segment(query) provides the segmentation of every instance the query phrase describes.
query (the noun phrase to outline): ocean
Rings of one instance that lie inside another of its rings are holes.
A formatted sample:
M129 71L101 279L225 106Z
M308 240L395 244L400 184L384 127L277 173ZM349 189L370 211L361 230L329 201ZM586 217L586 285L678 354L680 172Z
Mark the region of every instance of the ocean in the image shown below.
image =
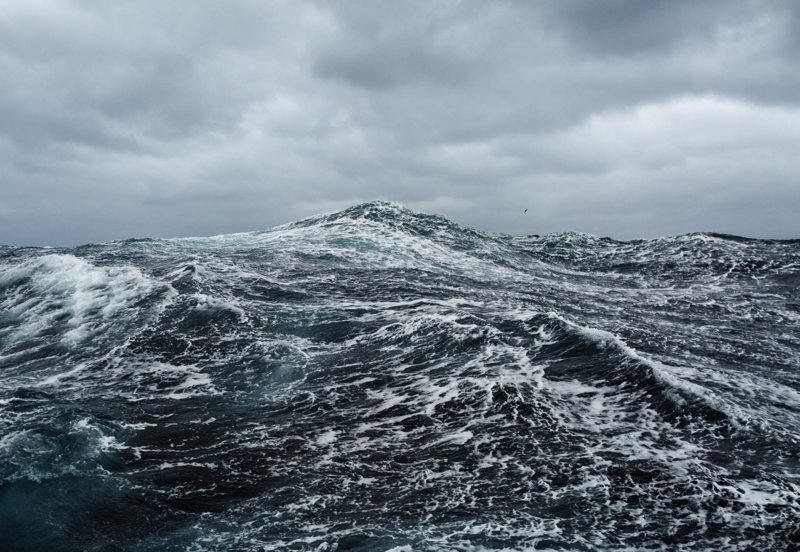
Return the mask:
M451 551L526 550L791 550L800 549L800 241L760 240L708 233L627 242L575 233L521 236L485 233L389 203L373 202L259 232L182 239L137 239L61 249L0 247L0 550L180 550Z

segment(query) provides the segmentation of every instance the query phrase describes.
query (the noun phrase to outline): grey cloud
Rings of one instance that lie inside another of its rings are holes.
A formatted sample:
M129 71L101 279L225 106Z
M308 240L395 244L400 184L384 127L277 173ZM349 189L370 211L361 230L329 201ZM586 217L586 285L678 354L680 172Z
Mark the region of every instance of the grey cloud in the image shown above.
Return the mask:
M333 14L339 30L319 51L313 66L320 76L337 79L368 89L382 89L420 85L459 86L485 75L490 63L481 57L497 38L490 33L480 34L492 24L495 10L490 6L481 7L474 4L421 3L409 10L409 4L393 2L376 2L373 10L364 10L363 5L348 3L338 6Z
M758 7L746 3L717 0L691 1L653 0L646 2L635 0L612 0L601 2L589 2L578 0L544 2L547 21L563 34L566 40L590 56L619 56L624 58L666 52L688 41L702 41L711 38L721 26L736 23L758 14Z
M734 96L755 102L796 104L800 75L791 69L798 60L782 55L787 8L782 4L735 2L616 2L574 2L466 4L469 9L453 9L443 21L408 9L381 18L382 10L375 9L370 18L348 9L336 14L341 31L327 36L315 66L320 77L335 78L372 93L370 100L394 131L405 140L440 141L474 140L499 132L524 132L534 128L556 128L576 123L598 110L614 109L688 93ZM457 36L470 47L448 49L450 36ZM642 36L643 43L630 34Z
M792 1L627 1L369 2L215 3L69 1L35 6L22 0L9 0L0 9L0 243L66 244L138 236L198 235L257 229L360 201L382 198L437 211L472 226L515 233L578 230L627 237L706 230L789 237L800 234L796 220L799 136L788 127L800 121L797 23L800 11ZM535 217L508 216L527 203Z

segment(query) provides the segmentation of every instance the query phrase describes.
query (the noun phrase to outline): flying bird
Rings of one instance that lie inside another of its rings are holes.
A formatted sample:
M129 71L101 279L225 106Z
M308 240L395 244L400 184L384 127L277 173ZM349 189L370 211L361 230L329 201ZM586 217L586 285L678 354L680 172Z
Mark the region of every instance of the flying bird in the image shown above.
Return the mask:
M524 213L527 213L528 209L526 208L524 211Z

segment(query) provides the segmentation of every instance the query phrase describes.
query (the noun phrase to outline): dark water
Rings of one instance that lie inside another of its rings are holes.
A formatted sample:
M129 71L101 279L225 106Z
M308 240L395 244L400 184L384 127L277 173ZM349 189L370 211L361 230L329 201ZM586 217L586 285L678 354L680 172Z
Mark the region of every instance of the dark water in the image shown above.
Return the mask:
M626 243L579 234L515 237L485 234L387 204L373 203L258 233L178 240L134 240L62 250L0 248L0 548L7 550L594 550L796 550L800 532L800 241L757 241L709 233Z

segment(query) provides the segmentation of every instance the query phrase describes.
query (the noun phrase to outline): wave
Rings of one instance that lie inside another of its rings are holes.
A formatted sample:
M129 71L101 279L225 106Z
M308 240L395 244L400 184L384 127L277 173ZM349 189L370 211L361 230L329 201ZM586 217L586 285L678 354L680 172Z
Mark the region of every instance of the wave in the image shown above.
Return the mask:
M117 547L135 550L314 549L414 550L683 548L700 549L785 548L800 540L800 340L794 330L800 321L800 248L794 243L701 234L627 242L574 233L519 237L485 233L379 201L262 231L202 238L129 240L62 250L0 249L0 520L0 536L31 550L58 539L66 550Z

